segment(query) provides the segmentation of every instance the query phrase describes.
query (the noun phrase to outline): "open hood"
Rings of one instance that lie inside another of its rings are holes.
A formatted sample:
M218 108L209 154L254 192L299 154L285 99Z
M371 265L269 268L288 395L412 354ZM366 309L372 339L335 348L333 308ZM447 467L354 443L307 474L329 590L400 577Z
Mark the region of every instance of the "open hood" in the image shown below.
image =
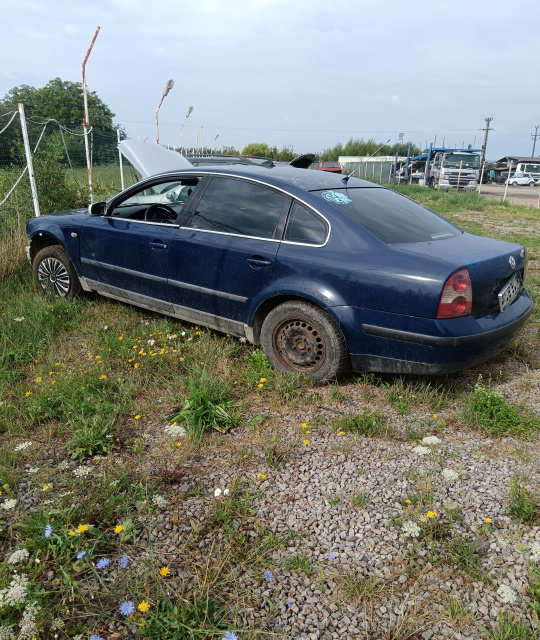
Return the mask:
M193 165L182 155L175 151L168 150L158 144L136 139L130 139L119 142L118 146L119 150L122 154L135 168L144 178L154 175L170 171L184 170L193 168Z

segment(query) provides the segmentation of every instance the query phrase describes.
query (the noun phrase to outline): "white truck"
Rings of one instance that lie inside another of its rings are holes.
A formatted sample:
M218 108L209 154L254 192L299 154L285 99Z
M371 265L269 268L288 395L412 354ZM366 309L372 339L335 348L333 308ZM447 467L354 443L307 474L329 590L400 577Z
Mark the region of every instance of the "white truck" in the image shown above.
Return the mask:
M408 159L407 164L402 166L399 171L401 180L439 189L476 190L480 177L482 150L434 148L430 147L428 152Z

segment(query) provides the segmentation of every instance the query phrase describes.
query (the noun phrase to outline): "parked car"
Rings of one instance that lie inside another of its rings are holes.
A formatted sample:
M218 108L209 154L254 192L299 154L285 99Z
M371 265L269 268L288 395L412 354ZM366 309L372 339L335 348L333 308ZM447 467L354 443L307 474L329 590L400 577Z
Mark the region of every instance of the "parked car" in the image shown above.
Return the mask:
M333 379L348 370L431 374L461 370L494 356L512 342L532 311L532 303L523 285L527 267L526 249L520 245L481 237L464 232L434 212L393 191L359 179L271 164L264 166L201 166L153 175L105 202L95 203L88 208L35 217L27 223L28 255L37 284L57 296L71 297L85 290L247 339L251 343L260 344L272 365L285 372L310 374L318 381Z
M533 187L535 186L535 180L531 174L525 173L520 172L515 174L510 178L509 183L510 185L515 186L519 185Z
M324 171L341 174L342 170L341 166L339 162L329 161L321 161L317 163L317 170Z

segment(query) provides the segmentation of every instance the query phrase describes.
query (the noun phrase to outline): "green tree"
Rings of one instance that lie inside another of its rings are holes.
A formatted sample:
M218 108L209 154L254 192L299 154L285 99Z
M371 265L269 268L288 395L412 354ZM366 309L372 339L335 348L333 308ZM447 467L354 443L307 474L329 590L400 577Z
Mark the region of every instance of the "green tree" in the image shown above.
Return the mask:
M77 82L64 81L57 77L41 88L37 88L27 85L12 88L0 101L0 112L12 111L17 109L18 102L24 104L26 117L52 118L64 123L82 124L84 115L84 106L82 84ZM115 115L110 109L98 96L96 92L88 91L87 96L90 125L104 131L114 131L113 119Z

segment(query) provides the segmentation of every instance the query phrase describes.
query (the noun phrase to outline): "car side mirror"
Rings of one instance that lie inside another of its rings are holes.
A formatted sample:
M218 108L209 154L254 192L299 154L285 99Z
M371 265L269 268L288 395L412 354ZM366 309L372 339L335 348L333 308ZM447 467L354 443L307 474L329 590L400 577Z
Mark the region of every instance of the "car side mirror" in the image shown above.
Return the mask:
M102 216L106 214L106 202L97 202L99 203L94 203L90 205L89 204L88 210L90 215L93 216Z

